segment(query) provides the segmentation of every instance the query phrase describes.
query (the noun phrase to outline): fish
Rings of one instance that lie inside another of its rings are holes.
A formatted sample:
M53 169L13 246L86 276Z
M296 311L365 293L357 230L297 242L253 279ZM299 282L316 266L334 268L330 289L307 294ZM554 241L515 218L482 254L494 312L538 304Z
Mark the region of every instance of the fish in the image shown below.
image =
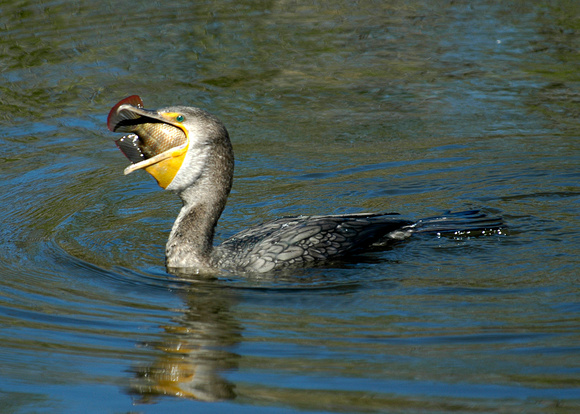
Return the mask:
M135 94L120 101L110 110L107 120L107 127L114 132L128 132L128 134L115 141L116 144L126 157L133 163L137 163L163 153L173 148L179 147L187 142L187 136L182 129L169 123L156 111L144 109L141 98Z

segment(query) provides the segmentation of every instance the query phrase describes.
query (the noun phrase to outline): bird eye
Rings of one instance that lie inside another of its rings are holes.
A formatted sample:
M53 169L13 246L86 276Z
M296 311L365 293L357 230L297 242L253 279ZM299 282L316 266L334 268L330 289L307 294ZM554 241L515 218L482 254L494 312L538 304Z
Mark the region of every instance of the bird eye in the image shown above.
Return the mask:
M183 122L185 119L186 118L182 115L177 115L175 119L176 119L177 122Z

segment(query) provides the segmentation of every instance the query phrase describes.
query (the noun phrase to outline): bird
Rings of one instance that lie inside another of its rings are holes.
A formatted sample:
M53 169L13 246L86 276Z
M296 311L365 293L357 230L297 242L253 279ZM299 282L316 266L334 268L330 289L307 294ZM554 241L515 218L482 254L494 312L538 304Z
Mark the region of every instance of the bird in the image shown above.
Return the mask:
M419 220L408 220L396 213L360 213L336 215L308 215L278 218L248 228L228 238L218 245L214 245L215 228L224 209L231 189L234 173L234 153L227 129L217 117L200 108L187 106L170 106L155 110L145 109L140 96L132 95L118 102L109 112L107 124L110 131L128 133L114 142L131 163L125 170L125 174L143 169L155 178L161 188L177 193L182 201L182 206L172 227L165 249L167 271L178 271L199 274L214 274L221 271L263 274L296 267L316 266L365 252L376 247L407 238L416 233L433 233L495 229L503 225L501 217L490 217L478 210L451 213Z

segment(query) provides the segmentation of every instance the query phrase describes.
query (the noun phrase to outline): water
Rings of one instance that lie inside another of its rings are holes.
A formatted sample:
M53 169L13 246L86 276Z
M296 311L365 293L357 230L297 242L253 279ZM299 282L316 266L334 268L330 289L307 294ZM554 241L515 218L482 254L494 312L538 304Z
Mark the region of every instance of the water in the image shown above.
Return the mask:
M578 282L579 206L579 6L573 1L455 2L378 2L246 1L145 3L60 1L0 3L0 143L3 151L0 189L0 405L5 413L74 412L388 412L576 412L580 404L580 311ZM504 217L509 226L503 233L480 237L420 237L343 265L298 271L277 279L224 275L213 280L184 280L165 273L163 251L168 232L180 205L175 196L161 191L145 172L122 176L127 161L114 146L104 123L110 106L130 94L139 94L150 109L171 104L195 104L216 114L228 125L237 159L234 189L217 232L221 239L248 225L281 215L397 211L415 218L477 207Z

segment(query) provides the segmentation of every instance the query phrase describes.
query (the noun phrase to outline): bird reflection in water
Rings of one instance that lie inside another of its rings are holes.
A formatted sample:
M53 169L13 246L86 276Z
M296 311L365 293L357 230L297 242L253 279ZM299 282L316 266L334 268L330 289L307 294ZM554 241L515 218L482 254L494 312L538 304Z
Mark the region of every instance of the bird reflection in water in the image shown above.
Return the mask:
M174 324L164 327L164 332L159 341L142 344L155 350L156 358L150 365L134 367L135 377L130 387L129 393L139 396L137 403L154 403L156 397L163 395L197 399L203 401L231 400L237 396L234 391L235 385L223 377L224 373L237 369L239 356L230 350L241 341L241 326L233 318L229 310L235 301L234 297L227 290L214 288L209 280L205 279L185 291L185 300L187 308L182 315L174 319Z

